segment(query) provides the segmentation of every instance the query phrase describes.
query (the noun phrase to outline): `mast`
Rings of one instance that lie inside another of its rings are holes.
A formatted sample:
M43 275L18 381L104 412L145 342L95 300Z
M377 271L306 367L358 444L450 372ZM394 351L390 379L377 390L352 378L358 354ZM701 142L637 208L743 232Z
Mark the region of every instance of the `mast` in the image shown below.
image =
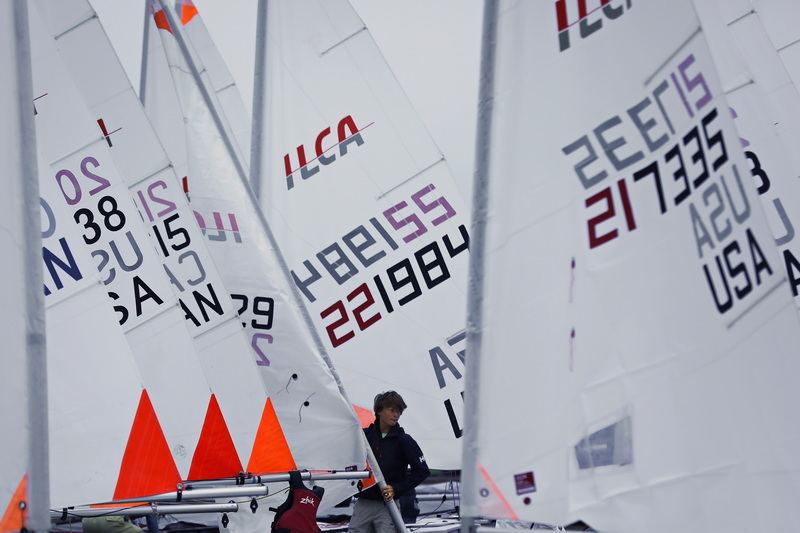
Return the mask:
M28 280L26 284L25 298L29 436L28 445L28 529L35 532L46 532L49 528L49 468L47 392L46 339L44 312L44 296L42 291L41 232L35 130L31 109L33 98L30 43L27 4L24 0L14 0L14 26L16 49L17 106L19 130L23 140L20 144L22 162L20 176L24 210L24 267Z
M473 183L472 216L467 305L467 353L465 375L465 420L469 420L464 429L464 440L462 444L462 495L464 502L462 513L462 530L469 533L475 530L475 507L472 501L476 488L475 469L463 466L475 464L477 460L477 437L479 430L478 404L479 374L481 353L484 262L489 186L489 169L494 91L494 78L498 5L497 0L484 0L478 115L476 135L476 156Z
M144 0L144 6L143 39L141 65L140 76L139 99L143 106L145 103L145 94L147 79L147 66L149 50L149 35L151 22L150 21L150 0Z
M250 168L250 182L255 200L261 197L262 158L261 148L262 142L262 135L264 127L264 108L265 104L264 91L266 71L265 65L266 61L266 34L268 10L268 0L262 0L258 3L254 76L253 103L252 118Z

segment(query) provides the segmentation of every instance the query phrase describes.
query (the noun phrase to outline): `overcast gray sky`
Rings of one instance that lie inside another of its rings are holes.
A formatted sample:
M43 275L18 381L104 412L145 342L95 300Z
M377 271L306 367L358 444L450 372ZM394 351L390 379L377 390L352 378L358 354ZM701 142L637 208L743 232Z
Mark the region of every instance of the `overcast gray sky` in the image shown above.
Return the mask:
M470 201L479 67L482 0L350 0L352 4L368 27L409 98L447 159L466 202ZM257 0L193 0L240 88L248 108L251 104ZM145 0L90 0L98 14L134 86L138 90Z

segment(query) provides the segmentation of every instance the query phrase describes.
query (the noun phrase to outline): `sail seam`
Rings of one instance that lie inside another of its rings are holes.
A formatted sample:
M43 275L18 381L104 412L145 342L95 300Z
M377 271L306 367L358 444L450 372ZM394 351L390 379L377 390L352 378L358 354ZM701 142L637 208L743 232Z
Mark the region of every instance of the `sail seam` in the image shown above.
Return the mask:
M763 301L779 288L783 286L784 283L788 281L786 277L783 277L760 297L744 310L741 314L736 317L732 319L732 321L726 324L726 329L730 329L740 320Z
M731 94L741 89L750 85L754 84L756 82L751 78L748 79L742 83L724 91L724 94L727 95Z
M148 180L153 177L173 167L173 165L170 161L169 163L155 171L141 178L131 182L127 184L128 189L133 187L144 181Z
M364 31L367 30L367 26L363 26L353 33L341 40L335 44L324 50L320 53L320 57L325 55L332 50L337 47Z
M797 39L793 41L777 49L777 50L779 53L788 48L800 42L800 39Z
M745 18L756 13L755 9L751 9L751 10L747 12L735 19L727 23L727 26L731 26L736 23Z
M139 322L135 323L126 329L123 329L123 333L126 335L144 325L153 319L160 316L176 307L180 310L179 296L174 296L165 300L164 304L159 306L155 312L146 315L146 318L139 320Z
M419 176L423 174L435 166L445 161L445 157L441 155L440 159L431 164L427 167L394 186L386 191L382 194L376 197L377 199L381 199L400 187L405 184L413 180Z
M651 75L646 78L644 85L648 86L651 82L665 66L669 64L695 37L703 31L701 26L698 25L691 33L673 52Z
M195 333L192 334L193 338L197 339L218 328L227 324L232 321L239 322L240 318L238 313L229 311L221 316L222 320L208 328L201 331L195 334Z
M105 138L106 137L102 136L98 138L62 156L61 156L50 162L51 166L56 164L90 147L99 142L105 142Z

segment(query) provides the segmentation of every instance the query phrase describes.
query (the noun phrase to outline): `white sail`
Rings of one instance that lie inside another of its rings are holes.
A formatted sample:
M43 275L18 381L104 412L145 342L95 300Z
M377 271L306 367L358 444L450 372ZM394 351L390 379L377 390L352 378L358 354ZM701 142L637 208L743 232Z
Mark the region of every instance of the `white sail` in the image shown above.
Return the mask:
M42 273L40 260L41 240L39 232L38 183L33 116L29 42L26 4L21 1L3 3L0 7L1 46L0 51L0 68L4 74L0 87L0 120L5 125L2 137L2 158L5 170L4 190L0 203L0 247L5 251L0 273L0 292L4 300L0 316L4 346L0 364L4 382L0 392L0 425L4 429L3 452L0 458L0 531L47 531L49 523L44 303L41 291Z
M226 132L230 138L238 160L245 170L249 165L251 128L250 114L245 107L244 101L233 78L207 30L199 12L191 0L178 0L174 2L176 16L182 26L182 34L186 40L194 61L201 66L201 75L208 88L214 95L214 101ZM164 18L157 20L153 15L153 7L149 0L145 0L150 14L145 23L143 56L142 81L140 89L140 98L148 110L148 115L180 177L186 176L186 138L182 130L183 117L164 50L158 24L165 25Z
M800 194L800 184L796 178L800 173L800 159L795 148L800 138L800 95L790 70L794 53L788 44L800 38L800 32L784 26L780 19L791 19L791 4L782 5L777 19L774 5L767 2L762 5L745 0L741 2L696 2L696 8L705 28L712 54L716 62L728 103L758 191L779 249L796 305L800 311L800 207L794 199Z
M462 416L465 286L468 251L467 214L443 157L421 123L361 20L346 1L268 2L262 63L256 66L264 81L253 100L263 99L262 123L252 126L261 139L251 158L254 187L261 190L259 202L287 259L288 266L352 401L370 420L374 395L384 390L398 390L409 405L402 423L419 443L431 468L459 469ZM256 153L262 158L257 168Z
M470 331L468 381L470 420L464 445L463 514L565 525L580 518L598 530L619 532L780 530L795 523L799 465L793 452L800 438L794 419L800 331L783 266L750 176L707 45L691 2L609 2L588 11L586 2L487 3L488 21L497 16L497 41L489 150L487 188L476 191L475 199L485 195L485 215L476 204L475 226L486 225L485 241L475 243L475 283L484 287L470 311L478 322Z
M220 133L219 115L212 115L211 109L218 110L214 92L198 85L196 73L204 80L202 60L189 49L191 42L183 39L184 48L180 47L181 28L172 28L168 22L171 16L156 8L154 12L175 89L159 92L152 87L145 88L145 103L161 136L176 134L185 139L185 152L169 152L174 160L187 162L187 194L227 288L240 306L240 315L263 381L272 393L271 399L298 468L316 470L363 469L366 465L366 454L358 420L340 392L337 382L324 362L303 318L301 309L268 234L244 175L237 166ZM322 509L335 505L358 490L352 483L319 483L327 489ZM171 94L178 97L171 105L183 112L180 121L166 125L158 110L167 107ZM191 67L183 52L190 52ZM148 73L147 80L155 80L155 73ZM249 469L258 471L259 465L250 465ZM160 104L151 108L151 102Z
M800 87L800 48L798 44L800 33L795 22L800 15L800 5L790 1L784 0L773 1L767 0L737 0L728 4L717 2L729 23L735 20L732 16L735 12L739 17L756 14L769 40L780 59L795 87Z
M207 73L207 79L219 105L220 112L224 117L229 129L229 133L233 138L233 144L244 167L248 168L249 164L251 140L251 114L246 108L245 103L234 80L232 75L212 39L201 16L192 0L175 0L175 7L183 28L183 34L190 41L198 59Z
M57 502L74 504L169 491L183 479L237 475L248 462L267 401L266 391L259 380L233 304L224 289L177 179L152 131L136 97L87 1L78 0L53 4L37 1L32 18L34 41L34 84L36 89L40 155L46 157L42 195L56 252L60 255L50 263L61 265L76 282L63 283L64 271L50 270L53 279L45 282L48 307L72 306L73 291L97 292L91 313L83 317L75 308L52 327L89 340L104 339L85 355L92 355L80 369L82 380L106 380L104 388L126 398L126 410L135 395L134 412L122 410L115 420L93 420L93 410L85 420L109 431L106 439L125 440L133 455L150 437L138 433L140 424L150 420L167 439L150 447L153 472L143 471L115 456L116 468L86 468L88 463L70 459L73 445L59 447L66 455L52 460L68 472L60 479L81 479L96 471L114 481L111 490L91 481L92 499L86 499L66 483L54 484L54 490L66 491ZM54 402L71 395L79 397L64 405L76 416L105 397L77 389L53 393ZM116 363L102 353L112 349L103 342L115 343ZM109 445L103 452L118 453L117 447ZM138 486L137 475L149 486Z

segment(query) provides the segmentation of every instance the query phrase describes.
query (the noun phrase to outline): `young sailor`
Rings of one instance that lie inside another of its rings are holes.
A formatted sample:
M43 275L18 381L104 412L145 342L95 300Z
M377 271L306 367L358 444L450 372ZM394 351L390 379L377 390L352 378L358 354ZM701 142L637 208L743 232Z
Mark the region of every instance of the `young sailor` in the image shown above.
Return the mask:
M349 533L395 533L394 523L386 505L394 505L393 499L398 498L411 491L429 476L430 472L418 443L398 424L399 418L407 406L400 394L394 391L379 393L374 401L375 422L364 430L385 480L386 485L381 492L377 484L369 487L358 495L348 530Z

